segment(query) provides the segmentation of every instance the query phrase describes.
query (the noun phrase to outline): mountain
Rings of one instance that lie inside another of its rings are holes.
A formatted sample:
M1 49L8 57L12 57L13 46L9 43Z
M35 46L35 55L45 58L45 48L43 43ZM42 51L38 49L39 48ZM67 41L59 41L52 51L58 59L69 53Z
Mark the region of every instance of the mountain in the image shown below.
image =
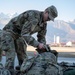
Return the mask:
M5 14L1 12L0 15L0 29L2 29L10 20L12 18L18 15L18 13L14 13L13 15L9 14Z
M46 40L47 38L47 43L52 43L54 40L54 35L57 36L61 37L60 38L60 41L63 42L71 41L75 40L75 19L72 21L66 22L62 20L55 20L53 23L52 21L48 22L47 29ZM10 20L12 18L18 15L18 13L12 14L14 15L8 14L0 13L0 29L2 29ZM36 39L35 35L34 36Z
M5 14L1 12L0 15L0 19L8 19L9 17L9 15L7 14Z
M0 29L2 29L3 28L5 24L7 24L10 19L10 18L9 14L0 13Z
M54 35L59 36L61 41L61 42L72 41L75 39L75 28L74 30L75 24L73 23L71 23L59 20L54 21L56 22L49 22L48 25L47 31L48 29L47 33L47 37L51 39L48 40L52 40L49 42L53 42L54 38ZM73 26L74 26L74 27L73 28Z
M69 23L71 27L71 28L75 30L75 18L74 20L69 22Z
M19 15L18 13L14 13L11 18L12 18Z

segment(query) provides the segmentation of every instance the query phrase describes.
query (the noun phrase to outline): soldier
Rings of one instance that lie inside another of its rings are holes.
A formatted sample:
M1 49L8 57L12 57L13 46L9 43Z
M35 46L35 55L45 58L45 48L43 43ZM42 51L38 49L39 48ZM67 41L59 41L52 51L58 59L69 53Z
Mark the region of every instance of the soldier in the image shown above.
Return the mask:
M47 21L51 21L50 20L54 21L54 17L55 19L58 15L58 13L56 7L52 5L53 6L51 6L46 9L44 10L46 11L40 12L42 11L33 10L29 10L24 12L18 16L10 20L9 22L3 29L6 33L3 34L2 43L1 42L2 46L1 44L2 47L1 47L4 51L5 49L6 55L6 63L5 67L10 70L13 69L14 69L14 65L15 51L16 51L18 57L19 65L22 66L20 65L24 62L23 61L25 62L24 58L25 59L27 58L26 51L27 44L32 46L37 47L40 49L44 48L44 44L46 44L46 40L45 37L46 33ZM35 33L38 32L37 37L39 39L35 40L31 35ZM12 70L11 72L13 73Z

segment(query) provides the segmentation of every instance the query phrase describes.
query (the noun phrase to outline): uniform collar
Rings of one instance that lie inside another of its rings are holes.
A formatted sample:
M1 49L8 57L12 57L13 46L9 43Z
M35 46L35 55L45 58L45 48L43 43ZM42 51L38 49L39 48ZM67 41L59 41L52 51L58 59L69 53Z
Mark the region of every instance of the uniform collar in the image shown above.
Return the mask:
M42 27L43 27L45 22L43 20L43 12L41 12L40 15L40 19L39 26Z

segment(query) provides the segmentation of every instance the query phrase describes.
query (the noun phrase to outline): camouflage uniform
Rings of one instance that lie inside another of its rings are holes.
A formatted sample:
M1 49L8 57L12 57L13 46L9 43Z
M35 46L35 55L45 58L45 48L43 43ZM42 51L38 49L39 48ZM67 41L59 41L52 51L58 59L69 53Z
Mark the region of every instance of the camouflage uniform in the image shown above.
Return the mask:
M0 30L0 62L2 58L2 53L1 46L1 42L2 30Z
M26 47L27 47L26 43L35 47L37 47L39 45L39 41L40 42L45 44L46 42L45 38L46 30L46 25L47 27L46 23L43 22L43 12L41 12L34 10L30 10L28 11L27 11L14 18L10 20L8 24L3 28L4 32L3 36L2 37L2 44L1 42L2 46L2 50L5 50L6 54L6 68L11 69L9 68L14 68L14 64L15 52L16 51L18 57L19 63L19 65L21 65L24 59L24 58L28 57L26 55ZM37 42L31 35L35 33L38 32L37 37L38 37Z

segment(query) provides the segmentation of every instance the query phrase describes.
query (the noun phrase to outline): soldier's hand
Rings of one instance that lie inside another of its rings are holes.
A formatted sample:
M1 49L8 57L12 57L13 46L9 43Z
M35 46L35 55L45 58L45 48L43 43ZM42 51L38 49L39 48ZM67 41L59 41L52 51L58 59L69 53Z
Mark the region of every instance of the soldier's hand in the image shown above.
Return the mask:
M40 49L45 49L45 48L43 43L40 43L38 47Z

